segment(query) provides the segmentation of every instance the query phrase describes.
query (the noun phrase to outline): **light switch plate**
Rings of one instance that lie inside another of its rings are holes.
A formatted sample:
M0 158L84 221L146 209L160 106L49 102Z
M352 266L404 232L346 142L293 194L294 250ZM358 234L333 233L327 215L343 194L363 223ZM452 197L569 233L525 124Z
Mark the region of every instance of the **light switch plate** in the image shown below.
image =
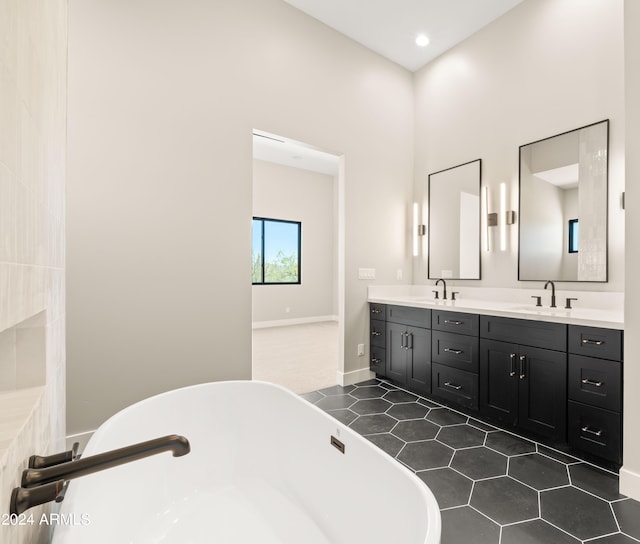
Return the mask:
M369 279L367 280L375 279L376 275L376 269L372 268L359 268L358 271L358 279Z

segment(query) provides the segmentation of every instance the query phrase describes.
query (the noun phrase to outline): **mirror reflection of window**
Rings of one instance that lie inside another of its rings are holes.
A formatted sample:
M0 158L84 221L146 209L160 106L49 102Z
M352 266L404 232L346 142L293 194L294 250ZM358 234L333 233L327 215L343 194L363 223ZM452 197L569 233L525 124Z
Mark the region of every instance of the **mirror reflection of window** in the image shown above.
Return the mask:
M579 224L578 219L570 219L568 223L568 253L578 253L578 239L579 241L578 232Z

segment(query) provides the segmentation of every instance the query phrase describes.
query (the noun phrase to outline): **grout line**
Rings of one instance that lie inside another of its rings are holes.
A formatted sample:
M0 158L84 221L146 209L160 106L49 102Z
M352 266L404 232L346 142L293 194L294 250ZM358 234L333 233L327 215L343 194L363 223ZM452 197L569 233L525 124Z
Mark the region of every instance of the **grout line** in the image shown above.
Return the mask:
M446 468L470 481L471 485L466 504L439 509L443 512L468 507L499 527L499 544L502 540L504 528L538 520L582 543L593 542L601 538L617 534L622 534L612 503L632 500L626 497L610 500L605 499L594 493L575 485L572 480L570 467L580 464L592 466L597 470L619 477L616 473L570 455L505 429L498 428L483 423L483 427L491 427L493 431L473 426L474 422L481 423L467 415L396 386L395 390L407 392L417 398L413 401L403 402L394 402L386 400L392 404L383 414L396 421L391 430L362 436L380 436L389 435L402 442L402 446L395 456L395 460L415 474L430 472ZM564 488L574 488L608 504L614 518L618 531L610 534L582 540L565 530L542 518L542 493ZM537 499L538 517L505 524L501 524L471 505L476 483L505 477L536 492ZM512 458L526 457L535 454L565 466L568 484L540 490L525 482L509 474ZM472 478L452 466L453 459L458 451L470 450L483 447L506 458L506 474L477 479ZM421 442L436 442L452 450L452 454L446 467L435 467L417 470L398 458L408 445ZM439 439L444 429L450 427L461 427L466 424L476 430L484 433L482 444L475 446L453 447ZM393 430L402 422L423 421L427 421L439 428L434 438L408 441L393 434ZM535 451L511 454L507 454L486 445L489 435L496 431L501 431L517 439L534 445ZM424 418L400 419L385 412L397 405L405 405L417 402L429 409ZM465 422L448 425L429 420L426 416L434 410L438 410L443 408L467 418ZM568 459L576 459L573 461L566 462L553 457L549 452L554 452ZM421 399L430 403L433 407L419 403ZM361 417L359 413L349 426ZM635 542L640 542L637 538L629 537ZM540 451L541 447L549 451ZM365 415L381 415L377 413ZM380 384L383 380L378 379Z

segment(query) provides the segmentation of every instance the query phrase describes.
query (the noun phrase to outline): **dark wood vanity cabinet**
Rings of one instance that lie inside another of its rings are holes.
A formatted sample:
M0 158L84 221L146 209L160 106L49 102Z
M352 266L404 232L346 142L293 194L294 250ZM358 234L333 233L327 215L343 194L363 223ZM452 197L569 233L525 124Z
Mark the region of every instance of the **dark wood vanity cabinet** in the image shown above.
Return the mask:
M566 353L493 340L480 339L480 410L481 414L504 425L522 428L553 440L562 442L566 441L566 372L567 366Z
M477 411L489 421L545 439L554 445L567 444L575 451L581 451L617 464L621 464L623 331L539 321L371 303L370 308L371 370L406 388L473 412Z
M489 316L480 316L480 410L481 414L504 425L515 426L559 442L566 442L567 384L567 359L566 350L567 326L563 324Z
M370 337L370 370L374 372L379 376L386 377L386 305L373 303L369 305L370 317L370 325L369 329Z
M623 338L622 331L569 325L568 414L568 441L570 446L616 463L621 463L622 433L622 344Z
M478 409L478 397L479 343L478 335L479 321L479 315L455 312L432 310L432 339L431 350L432 372L432 395L474 411Z
M431 391L431 329L431 310L418 308L394 306L387 306L386 345L387 356L385 373L387 378L414 391L429 395Z

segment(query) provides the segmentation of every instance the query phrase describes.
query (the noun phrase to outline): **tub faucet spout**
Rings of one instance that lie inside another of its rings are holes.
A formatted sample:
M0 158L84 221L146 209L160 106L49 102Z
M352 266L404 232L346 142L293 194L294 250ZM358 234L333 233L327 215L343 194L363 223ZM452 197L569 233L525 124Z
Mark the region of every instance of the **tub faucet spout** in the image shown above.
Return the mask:
M172 451L174 457L184 456L190 452L190 443L185 437L177 435L169 435L163 437L139 443L125 447L40 469L27 469L23 471L21 484L24 489L61 480L70 480L151 456L167 451Z
M550 307L555 309L556 305L555 286L553 281L549 280L544 284L544 289L546 290L548 285L551 285L552 294L551 295L551 302Z

